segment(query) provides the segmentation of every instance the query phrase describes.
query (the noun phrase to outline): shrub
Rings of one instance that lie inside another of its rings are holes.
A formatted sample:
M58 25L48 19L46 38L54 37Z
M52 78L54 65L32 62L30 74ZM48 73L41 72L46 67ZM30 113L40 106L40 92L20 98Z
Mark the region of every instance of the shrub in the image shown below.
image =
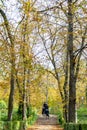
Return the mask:
M14 121L18 121L17 120L19 121L22 120L22 114L19 114L16 108L15 110L14 108L13 112L13 116L12 120Z
M81 124L81 130L87 130L87 124Z
M19 130L23 130L26 129L27 125L27 121L20 121L20 125Z
M57 115L58 117L58 121L60 125L63 125L64 124L64 120L63 115L61 111L58 111Z
M69 126L68 129L73 130L75 130L75 124L72 124L72 123L67 126Z
M75 126L75 130L80 130L80 124L74 124Z
M3 123L4 122L0 121L0 130L3 130Z
M64 130L87 130L87 124L77 124L71 123L67 123L65 124L64 125Z
M35 124L33 123L36 121L37 117L37 115L31 115L28 119L27 121L29 125Z
M77 111L78 123L84 123L82 124L87 123L87 106L81 106Z
M0 119L1 121L5 121L7 118L7 108L6 110L7 106L6 104L5 101L1 100L0 100Z
M3 130L12 130L12 122L10 121L4 121L3 126Z
M6 101L0 100L0 109L6 109L7 107L6 103L4 102Z
M64 124L64 130L75 130L74 124L70 123L66 123L68 124Z
M20 124L20 122L18 121L12 121L12 130L19 130Z

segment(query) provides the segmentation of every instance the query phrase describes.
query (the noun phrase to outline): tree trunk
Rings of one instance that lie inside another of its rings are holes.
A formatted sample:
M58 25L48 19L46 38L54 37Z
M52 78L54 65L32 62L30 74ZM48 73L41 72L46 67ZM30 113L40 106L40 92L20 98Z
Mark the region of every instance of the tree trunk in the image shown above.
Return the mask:
M85 93L86 91L85 97L86 95L86 106L87 104L87 85L86 86L86 90ZM86 77L87 75L87 60L86 62ZM87 81L85 82L87 83Z
M65 69L65 79L63 87L64 93L64 103L62 104L64 104L63 108L64 116L65 121L68 122L68 104L69 94L67 90L68 90L67 86L68 88L68 48L67 46L67 50L65 64L66 62Z
M26 83L25 79L26 81L25 76L25 71L26 71L24 67L24 74L23 87L23 105L22 118L24 120L26 120L26 84L25 81Z
M26 111L27 111L27 107L26 107L26 82L27 82L27 78L26 78L27 77L26 74L27 74L27 68L26 68L27 62L26 62L26 53L25 53L26 52L26 47L23 45L23 48L22 49L23 49L23 55L22 56L23 56L23 111L22 111L22 120L26 120L26 115L27 114ZM23 42L26 43L26 33L25 32L26 32L26 27L28 26L26 25L26 20L23 27ZM25 128L26 126L24 125L24 130L25 130ZM27 20L27 19L26 19Z
M26 101L27 113L27 119L30 115L30 82L29 78L30 80L29 74L30 76L30 71L28 67L27 76L27 83L26 88L27 86L26 91Z
M72 0L68 0L68 47L70 62L70 68L69 72L70 70L69 79L69 122L75 122L76 118L75 120L76 116L75 118L75 112L76 98L76 93L75 82L74 67L75 66L74 61L73 46L73 15L72 11L73 13L72 9L73 10L72 6L73 6Z
M11 71L11 75L10 86L10 92L8 106L8 119L9 121L12 120L12 116L13 108L14 94L14 86L15 88L14 83L15 82L14 79L13 71Z

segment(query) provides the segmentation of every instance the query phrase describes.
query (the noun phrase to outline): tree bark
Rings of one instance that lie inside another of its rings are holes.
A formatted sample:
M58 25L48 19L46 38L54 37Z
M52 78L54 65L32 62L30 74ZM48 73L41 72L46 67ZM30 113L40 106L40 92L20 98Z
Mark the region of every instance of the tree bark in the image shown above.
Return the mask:
M23 58L23 107L22 116L22 120L26 120L27 116L26 118L27 114L26 116L27 112L26 114L27 109L26 102L26 84L27 80L26 76L27 72L26 63L27 65L26 58L26 52L25 54L26 50L26 49L24 45L23 46L22 50L23 48L23 56L22 54ZM25 35L27 24L26 26L26 21L25 22L23 28L23 34L24 32L23 37L23 43L26 43L26 33ZM28 19L24 19L26 20L27 20ZM25 130L25 125L24 128Z
M24 67L24 73L23 86L23 107L22 116L22 120L26 120L26 84L25 81L26 83L25 79L26 81L25 77L25 73L26 71Z
M69 122L75 122L76 120L75 112L76 100L76 91L75 80L74 69L75 65L74 61L73 46L73 13L72 9L73 11L72 4L73 6L72 0L68 0L68 49L70 62L70 66L69 71L70 71L69 74L70 72L69 77Z
M68 122L68 104L69 94L67 90L68 90L67 86L68 88L68 48L67 46L67 50L65 64L66 62L65 71L65 79L63 87L64 93L64 107L63 105L64 117L65 121Z

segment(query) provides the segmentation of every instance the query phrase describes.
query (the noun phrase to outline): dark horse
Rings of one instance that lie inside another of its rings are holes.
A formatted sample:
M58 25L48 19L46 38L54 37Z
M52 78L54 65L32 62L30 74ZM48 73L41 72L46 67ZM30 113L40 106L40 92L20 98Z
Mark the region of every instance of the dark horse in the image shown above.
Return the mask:
M45 113L46 117L49 117L49 108L47 103L44 103L42 109L42 114L44 115Z

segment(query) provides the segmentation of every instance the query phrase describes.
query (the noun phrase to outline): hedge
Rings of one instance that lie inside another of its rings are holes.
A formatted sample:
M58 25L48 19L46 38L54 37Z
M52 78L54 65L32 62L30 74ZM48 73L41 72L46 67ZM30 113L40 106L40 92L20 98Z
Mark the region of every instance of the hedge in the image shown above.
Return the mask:
M67 123L65 124L64 125L64 130L87 130L87 124L79 124L71 123Z
M14 121L16 120L10 121L0 121L0 130L24 130L24 128L28 128L30 125L34 124L34 123L37 119L38 116L36 115L32 115L28 118L27 119L26 121Z
M19 121L18 121L0 121L0 130L21 130L19 129L20 123Z
M24 130L24 126L26 129L30 124L32 121L31 120L29 121L0 121L0 130ZM33 123L32 122L32 124L33 124Z

